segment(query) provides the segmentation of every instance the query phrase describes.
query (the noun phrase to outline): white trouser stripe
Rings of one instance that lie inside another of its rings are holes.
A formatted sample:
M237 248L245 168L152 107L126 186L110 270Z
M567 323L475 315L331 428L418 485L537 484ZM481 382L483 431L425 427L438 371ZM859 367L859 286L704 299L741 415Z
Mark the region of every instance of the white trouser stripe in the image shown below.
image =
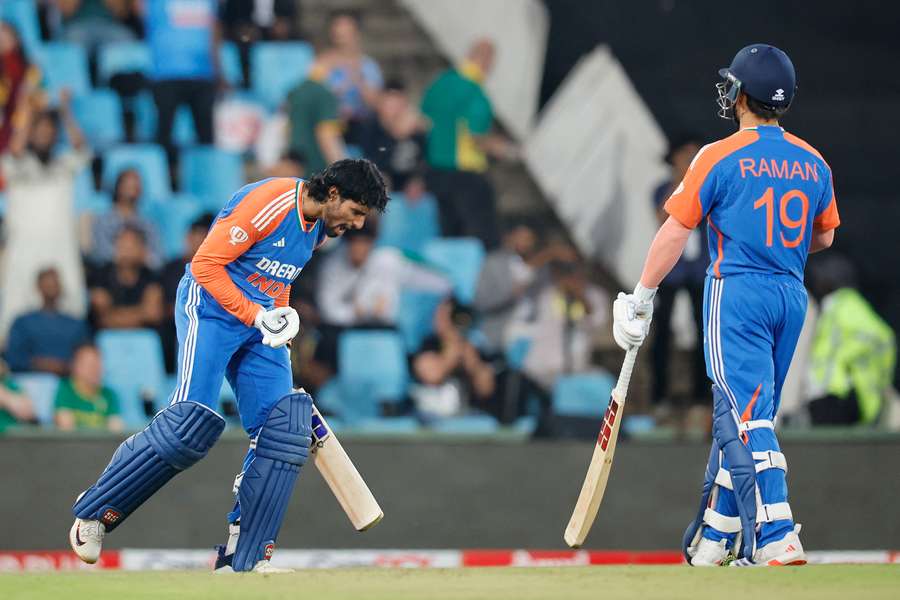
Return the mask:
M181 374L181 380L177 391L173 398L172 403L179 402L186 399L189 391L195 353L197 332L199 324L196 311L200 298L199 286L192 280L188 293L188 299L184 309L188 319L188 331L184 341Z
M720 279L712 279L711 286L708 328L708 341L710 349L710 362L715 382L726 396L732 407L732 415L736 423L740 422L739 414L735 397L727 384L721 347L720 324L720 313L722 292L724 280Z

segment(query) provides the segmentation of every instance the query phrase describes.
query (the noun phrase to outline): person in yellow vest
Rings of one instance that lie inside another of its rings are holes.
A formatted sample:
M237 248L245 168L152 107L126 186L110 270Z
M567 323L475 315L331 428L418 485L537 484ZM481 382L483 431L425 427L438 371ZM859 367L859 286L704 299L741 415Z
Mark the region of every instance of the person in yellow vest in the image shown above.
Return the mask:
M896 361L896 339L893 331L855 287L855 278L852 265L844 258L835 255L818 265L815 290L822 294L821 309L811 348L807 377L810 416L813 424L875 424L881 415L887 393L892 383Z

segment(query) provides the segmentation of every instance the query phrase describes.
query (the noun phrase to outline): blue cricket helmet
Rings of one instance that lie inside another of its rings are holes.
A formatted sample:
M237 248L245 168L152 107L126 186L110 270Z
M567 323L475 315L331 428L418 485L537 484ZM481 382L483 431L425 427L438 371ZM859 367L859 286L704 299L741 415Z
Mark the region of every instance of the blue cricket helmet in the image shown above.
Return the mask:
M743 47L735 56L730 66L719 70L719 75L725 80L716 86L720 95L717 101L720 108L719 115L727 119L733 119L733 107L741 91L761 103L769 107L786 109L792 102L796 89L796 76L794 66L785 52L771 45L758 43Z

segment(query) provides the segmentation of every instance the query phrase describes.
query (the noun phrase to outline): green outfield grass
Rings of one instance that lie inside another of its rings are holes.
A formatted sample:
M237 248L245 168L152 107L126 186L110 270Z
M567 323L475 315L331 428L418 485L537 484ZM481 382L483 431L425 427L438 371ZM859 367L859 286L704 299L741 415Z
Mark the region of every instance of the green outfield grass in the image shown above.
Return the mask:
M420 569L346 569L301 571L290 575L216 575L198 572L115 572L27 574L0 574L0 598L14 600L55 598L70 600L187 598L193 600L259 599L370 600L434 600L641 599L692 600L750 594L755 598L771 598L781 600L817 600L858 598L870 600L900 598L900 565L828 565L775 569L700 569L640 566L612 567Z

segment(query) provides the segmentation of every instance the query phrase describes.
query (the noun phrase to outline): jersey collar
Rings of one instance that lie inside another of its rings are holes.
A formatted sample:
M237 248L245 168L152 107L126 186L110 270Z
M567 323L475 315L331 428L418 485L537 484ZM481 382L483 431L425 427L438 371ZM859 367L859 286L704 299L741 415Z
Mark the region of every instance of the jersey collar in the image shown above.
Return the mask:
M303 199L302 195L303 187L302 188L303 180L298 180L296 187L296 208L301 229L305 232L308 233L314 229L318 220L311 223L309 223L305 220L302 209L302 205Z

